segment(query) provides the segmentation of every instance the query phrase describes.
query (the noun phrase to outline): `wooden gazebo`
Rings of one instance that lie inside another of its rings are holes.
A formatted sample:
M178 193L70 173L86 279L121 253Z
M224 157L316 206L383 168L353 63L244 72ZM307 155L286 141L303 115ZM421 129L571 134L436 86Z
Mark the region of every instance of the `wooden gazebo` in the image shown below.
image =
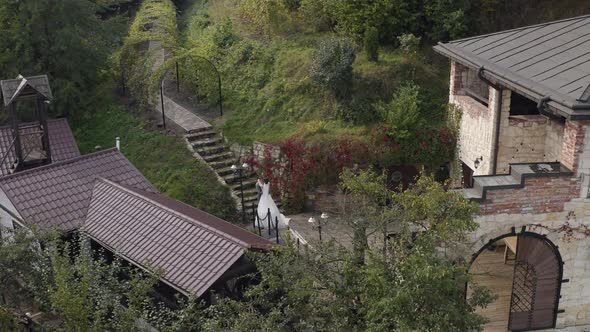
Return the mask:
M12 140L5 151L0 151L0 168L8 173L12 173L45 164L51 163L51 158L47 122L47 108L52 98L52 94L47 75L30 76L26 78L20 75L16 79L0 80L0 85L4 106L8 113L12 129ZM28 99L35 99L35 122L21 123L17 106L19 102Z

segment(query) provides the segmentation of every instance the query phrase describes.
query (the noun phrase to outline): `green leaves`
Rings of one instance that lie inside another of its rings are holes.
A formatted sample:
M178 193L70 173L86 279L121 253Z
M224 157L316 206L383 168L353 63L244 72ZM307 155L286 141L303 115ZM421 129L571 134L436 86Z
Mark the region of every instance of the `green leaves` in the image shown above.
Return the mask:
M321 41L313 55L309 70L310 76L318 85L329 89L339 96L343 96L347 92L350 87L352 76L352 65L356 57L352 43L347 38L328 38Z
M423 127L425 123L420 107L421 102L419 98L419 87L414 85L407 85L400 88L389 103L385 103L381 102L376 104L375 107L387 125L389 135L401 144L411 144L414 139L417 129Z
M0 6L0 51L0 70L3 79L15 77L19 74L28 75L49 74L55 99L52 105L52 110L62 114L89 106L89 95L100 79L100 70L106 68L109 54L122 27L118 19L100 19L96 13L102 8L90 0L41 0L35 1L28 0L24 1L1 1Z

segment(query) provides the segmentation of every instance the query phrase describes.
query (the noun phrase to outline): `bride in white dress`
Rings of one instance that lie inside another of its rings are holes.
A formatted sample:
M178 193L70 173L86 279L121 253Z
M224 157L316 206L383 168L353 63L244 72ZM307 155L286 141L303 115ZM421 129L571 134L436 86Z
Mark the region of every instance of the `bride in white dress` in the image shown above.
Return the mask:
M275 217L278 217L278 228L284 228L288 226L288 220L285 216L281 214L270 193L270 185L268 179L265 179L262 188L262 194L259 201L258 206L257 212L259 217L259 225L262 229L268 227L268 223L267 216L270 209L271 223L271 228L275 228Z

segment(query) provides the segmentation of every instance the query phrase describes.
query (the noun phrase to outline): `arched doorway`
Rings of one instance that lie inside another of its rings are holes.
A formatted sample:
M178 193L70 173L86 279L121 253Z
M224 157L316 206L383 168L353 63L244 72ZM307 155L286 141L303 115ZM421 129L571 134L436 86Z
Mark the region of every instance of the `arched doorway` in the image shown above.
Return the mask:
M562 277L562 260L557 248L553 243L544 236L530 232L506 234L492 240L477 253L471 263L469 270L473 284L488 287L498 298L488 306L477 311L483 316L490 320L484 327L484 331L524 331L549 328L555 327ZM468 285L467 296L469 297L473 285Z

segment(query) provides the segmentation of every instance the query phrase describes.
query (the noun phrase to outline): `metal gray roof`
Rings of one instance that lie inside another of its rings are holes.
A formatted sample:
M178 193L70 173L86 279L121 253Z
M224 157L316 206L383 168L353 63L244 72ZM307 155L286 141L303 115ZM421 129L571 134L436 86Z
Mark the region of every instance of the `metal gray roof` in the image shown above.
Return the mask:
M0 187L21 215L25 224L47 229L54 227L63 231L74 230L84 222L92 194L95 182L100 178L107 178L146 190L155 191L154 186L116 149L109 149L68 160L20 172L0 178Z
M479 36L439 44L434 47L436 51L450 58L473 68L484 67L484 75L492 80L504 85L537 101L546 95L551 97L550 105L564 115L569 116L576 114L590 115L590 15L578 17Z
M47 75L42 75L27 77L25 78L19 75L20 76L15 79L4 80L0 81L0 86L5 107L13 102L19 95L38 93L50 100L53 98Z
M185 294L202 295L236 262L243 256L246 249L267 249L272 247L272 243L243 229L176 200L157 194L143 191L107 180L102 179L96 182L84 229L85 233L100 244L128 261L145 269L151 270L155 269L163 272L163 281Z

